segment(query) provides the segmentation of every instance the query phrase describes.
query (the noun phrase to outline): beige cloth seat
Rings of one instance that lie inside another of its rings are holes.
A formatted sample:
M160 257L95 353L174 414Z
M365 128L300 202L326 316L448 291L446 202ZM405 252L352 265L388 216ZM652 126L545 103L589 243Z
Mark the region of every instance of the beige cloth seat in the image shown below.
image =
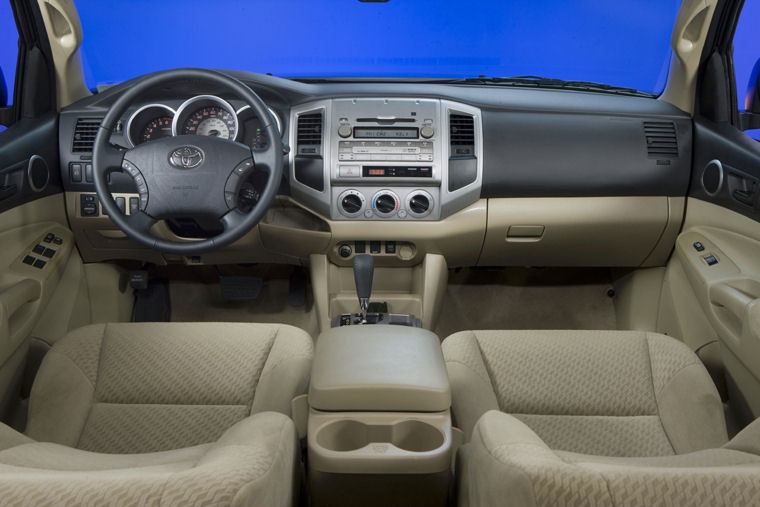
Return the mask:
M720 398L705 368L693 352L677 340L656 333L608 331L466 331L445 339L443 348L452 387L452 409L454 420L472 440L460 449L457 468L460 506L642 505L757 505L760 485L760 425L754 425L728 443Z
M0 424L0 500L4 505L119 504L170 505L212 504L217 505L290 505L294 498L297 446L295 426L289 417L292 397L306 392L313 349L311 338L301 330L286 325L219 323L138 323L95 325L75 330L57 343L46 355L32 389L26 436Z

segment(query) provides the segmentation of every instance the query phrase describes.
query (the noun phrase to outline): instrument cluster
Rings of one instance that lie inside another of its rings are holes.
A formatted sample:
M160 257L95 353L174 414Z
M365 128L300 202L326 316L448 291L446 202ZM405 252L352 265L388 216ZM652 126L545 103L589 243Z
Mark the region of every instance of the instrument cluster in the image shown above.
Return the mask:
M127 140L132 147L167 136L192 135L214 136L244 143L256 149L267 148L268 139L260 121L250 106L245 105L236 109L227 101L215 95L199 95L190 98L181 103L176 110L168 105L159 103L147 104L134 111L129 117L126 123L125 134ZM278 130L282 134L282 120L272 108L267 109L274 120Z

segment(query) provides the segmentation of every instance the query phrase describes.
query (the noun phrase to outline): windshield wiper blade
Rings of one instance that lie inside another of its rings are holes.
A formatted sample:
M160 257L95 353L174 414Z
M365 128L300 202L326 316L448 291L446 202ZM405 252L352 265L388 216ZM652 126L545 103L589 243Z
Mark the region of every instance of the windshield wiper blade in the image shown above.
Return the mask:
M588 81L579 81L528 75L521 76L501 77L487 77L482 75L477 77L453 79L448 79L430 80L430 82L453 84L471 84L494 85L537 88L564 89L582 91L588 91L617 94L638 96L650 98L656 97L656 95L631 88L616 86Z

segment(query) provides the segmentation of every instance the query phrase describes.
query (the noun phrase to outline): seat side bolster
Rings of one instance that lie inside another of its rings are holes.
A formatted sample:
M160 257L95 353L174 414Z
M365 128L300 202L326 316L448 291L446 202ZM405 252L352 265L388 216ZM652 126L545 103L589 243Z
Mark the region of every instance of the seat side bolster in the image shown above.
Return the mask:
M39 441L47 441L69 446L76 447L94 400L95 386L80 368L66 355L58 352L54 348L48 352L36 378L31 393L29 411L29 420L26 432L26 436Z
M467 504L473 506L492 507L505 505L505 499L509 499L509 505L524 507L533 507L537 506L532 479L526 471L509 460L504 460L504 454L509 452L510 446L523 445L528 446L539 452L549 451L548 447L526 426L514 417L495 410L485 413L478 421L473 430L468 452L461 457L470 463L463 463L462 469L467 475L459 479L464 482L463 488L468 494Z
M33 443L34 440L18 432L5 424L0 423L0 451L1 451L24 444Z
M698 362L682 368L670 378L665 387L655 394L659 416L665 432L676 454L683 454L724 445L728 439L721 400L716 388L703 365Z
M278 329L275 339L262 371L254 396L251 408L251 414L267 411L274 411L287 415L291 414L291 401L294 397L307 392L313 353L313 343L310 336L301 330L290 326L280 325Z
M728 449L735 450L753 454L760 455L760 419L757 419L747 426L722 447Z
M455 425L462 429L465 435L465 441L469 440L476 422L486 411L499 409L498 401L480 350L475 333L471 331L465 331L451 336L444 340L442 347L451 388L452 410Z

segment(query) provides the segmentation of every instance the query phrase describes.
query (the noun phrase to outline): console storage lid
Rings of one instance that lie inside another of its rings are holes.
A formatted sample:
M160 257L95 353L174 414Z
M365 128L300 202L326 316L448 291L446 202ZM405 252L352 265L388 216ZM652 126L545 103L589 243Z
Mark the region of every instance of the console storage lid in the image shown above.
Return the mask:
M358 325L335 328L320 335L317 342L312 371L309 399L312 408L324 411L393 411L440 412L450 409L450 389L444 361L437 335L424 329L389 325Z

